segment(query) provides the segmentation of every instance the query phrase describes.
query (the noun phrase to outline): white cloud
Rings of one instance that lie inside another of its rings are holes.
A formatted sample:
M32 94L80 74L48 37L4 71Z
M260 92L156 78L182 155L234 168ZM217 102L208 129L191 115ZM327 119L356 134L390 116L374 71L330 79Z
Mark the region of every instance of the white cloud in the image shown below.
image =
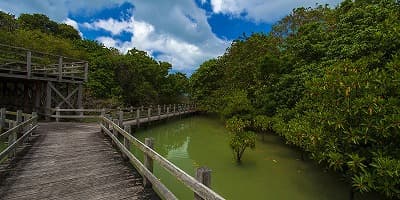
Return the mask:
M129 31L129 29L131 26L130 22L128 21L121 21L110 18L106 20L102 19L98 20L93 23L89 23L87 22L83 23L83 26L90 29L96 29L94 30L102 29L108 31L114 35L118 35L123 32L125 31Z
M265 22L272 23L286 15L292 11L292 9L299 7L313 7L317 4L321 5L328 4L332 6L335 6L343 0L210 0L211 7L214 13L220 13L230 15L234 17L241 17L258 22Z
M79 26L77 22L69 18L65 19L67 20L61 21L64 23L71 26L78 31L80 36L83 37L83 35L79 28Z
M198 66L207 59L214 57L218 55L222 54L228 44L228 42L221 40L206 40L201 44L194 44L189 41L185 41L173 35L171 35L165 32L159 32L153 25L143 21L139 21L132 17L127 20L128 21L109 19L101 22L105 24L102 29L111 32L109 29L115 21L119 21L122 24L129 24L122 30L133 34L129 41L122 41L109 37L98 37L97 40L101 42L106 46L116 48L125 53L130 49L135 48L147 51L151 56L153 52L157 52L155 59L168 62L173 65L173 69L176 70L190 73L194 68ZM95 28L99 21L97 21L90 24L86 24L86 27Z
M92 0L88 1L74 0L26 0L20 3L14 0L0 0L0 10L18 15L22 13L44 13L54 20L66 23L77 29L87 28L97 30L104 30L110 33L112 37L101 35L96 39L108 46L117 48L124 52L135 47L146 51L150 53L157 52L156 59L172 63L174 69L189 72L194 69L207 59L221 55L229 45L230 42L219 38L213 33L209 24L206 11L198 7L194 0L176 0L172 1L160 0ZM210 3L214 13L221 13L258 22L273 22L287 14L295 7L306 6L314 6L317 2L321 4L327 3L335 5L341 0L200 0L201 4ZM67 18L76 14L90 16L98 11L119 6L124 3L130 3L135 6L129 13L134 16L121 16L121 18L94 19L87 22L77 21ZM119 41L118 36L122 33L129 33L133 36L127 41Z
M78 29L86 28L96 30L104 30L110 33L111 37L101 35L96 39L108 46L117 48L124 52L135 47L150 53L157 52L155 59L169 62L173 65L173 69L187 72L191 72L203 62L208 59L221 55L225 50L230 42L218 38L213 32L207 20L206 12L198 7L194 0L176 0L172 1L158 0L93 0L89 1L71 0L26 0L22 3L18 3L14 0L0 0L0 9L18 15L22 13L43 13L47 15L52 19L61 22L68 23ZM90 16L98 11L119 6L125 3L132 3L134 7L131 12L135 16L121 16L121 18L94 19L86 22L78 21L80 24L76 24L68 17L76 14ZM132 34L132 37L127 41L119 41L118 36L123 32ZM204 4L207 0L202 0Z

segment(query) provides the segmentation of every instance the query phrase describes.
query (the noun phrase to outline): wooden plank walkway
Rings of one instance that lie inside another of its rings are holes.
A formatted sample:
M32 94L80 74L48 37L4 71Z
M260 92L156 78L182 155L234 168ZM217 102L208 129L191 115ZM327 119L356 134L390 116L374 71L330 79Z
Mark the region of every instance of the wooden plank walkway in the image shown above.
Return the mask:
M147 117L143 117L138 119L132 119L124 120L123 125L134 125L143 124L155 121L163 120L164 119L171 118L176 116L180 116L193 113L197 112L194 110L188 110L190 111L184 111L172 113L166 113L164 114Z
M99 199L159 199L152 189L144 188L142 184L142 178L135 169L130 166L112 146L109 140L104 135L99 133L100 129L99 125L95 124L69 123L41 123L36 132L40 133L29 146L25 148L25 152L21 152L15 160L4 166L0 166L0 199Z

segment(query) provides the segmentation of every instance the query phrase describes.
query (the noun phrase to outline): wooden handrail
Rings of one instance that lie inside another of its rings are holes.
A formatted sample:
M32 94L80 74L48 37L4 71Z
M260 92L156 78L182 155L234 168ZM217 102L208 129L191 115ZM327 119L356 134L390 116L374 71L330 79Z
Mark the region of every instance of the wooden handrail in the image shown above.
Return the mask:
M26 73L22 74L28 79L40 79L44 78L37 73L40 72L44 73L49 76L44 79L63 81L74 81L78 82L87 81L88 66L88 62L79 59L69 58L64 56L45 53L8 45L0 44L0 51L2 51L2 56L7 58L1 60L10 60L14 63L18 62L20 64L16 67L5 65L9 67L8 71L15 71L15 68L17 68L19 73ZM11 59L6 55L20 55ZM3 75L6 76L12 76L10 75Z
M10 152L18 147L25 139L26 138L32 133L32 131L38 127L38 125L35 125L27 131L20 137L14 142L7 147L7 148L0 153L0 163Z
M172 163L160 155L155 151L147 146L137 139L135 138L109 119L103 116L101 118L102 122L107 124L108 127L112 126L112 129L116 131L129 141L129 142L135 146L148 156L149 156L156 161L166 170L180 181L187 187L204 199L215 200L223 200L224 198L194 178L189 175L184 171L176 166ZM102 124L101 124L103 130L109 130ZM145 177L148 178L150 177Z
M69 57L59 55L48 53L41 52L39 51L35 51L21 47L18 47L4 44L0 44L0 46L10 48L12 49L16 49L24 51L28 51L39 54L44 55L56 57L62 57L68 59L75 60L77 62L87 62L83 60L82 60Z
M171 200L177 200L178 198L163 184L161 182L158 178L141 163L141 161L136 158L130 151L130 150L125 147L118 139L118 138L113 135L110 130L107 129L104 125L100 124L100 125L102 129L114 142L118 147L136 167L140 174L148 179L153 184L154 188L164 199Z
M0 140L8 137L8 147L0 152L0 164L7 155L12 159L15 155L16 149L32 132L38 126L37 123L38 117L36 113L32 113L31 115L22 113L20 110L16 112L16 121L11 121L11 126L8 130L3 133L0 133ZM1 108L0 117L0 129L4 129L4 123L8 120L4 117L8 114L13 112L6 111L6 108ZM23 121L22 116L29 116L29 119Z
M104 109L82 109L84 108L80 109L67 109L55 108L51 108L52 111L68 112L102 112L103 110ZM107 111L105 108L104 110Z
M172 109L171 109L173 105L151 106L143 107L145 106L137 107L118 108L116 109L83 109L85 108L76 109L51 108L49 110L53 113L47 116L49 116L56 119L56 122L63 118L70 119L93 118L97 118L104 114L108 113L112 113L113 116L118 115L122 110L123 114L129 114L125 117L121 117L127 121L128 119L132 120L137 119L137 112L139 109L139 115L140 115L139 119L145 118L149 118L148 119L159 116L159 119L165 119L160 117L162 113L163 114L170 114L170 115L174 113ZM182 106L182 109L176 109L174 116L181 114L185 114L185 112L189 111L193 108L194 104L185 104L185 106ZM67 115L62 115L61 112L75 112L79 113L75 115L71 114ZM84 115L84 113L93 113L89 115ZM148 112L150 108L150 116ZM166 110L163 111L164 106ZM160 110L157 109L160 108Z
M1 134L0 135L0 139L6 138L8 136L12 133L18 130L20 130L29 124L30 124L36 120L37 120L37 117L33 117L28 120L23 122L12 128Z

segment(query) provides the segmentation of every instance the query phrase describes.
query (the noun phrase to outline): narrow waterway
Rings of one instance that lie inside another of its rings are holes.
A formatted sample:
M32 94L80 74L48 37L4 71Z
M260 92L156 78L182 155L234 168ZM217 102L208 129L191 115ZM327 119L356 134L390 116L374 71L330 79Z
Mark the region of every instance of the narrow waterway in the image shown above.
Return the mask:
M340 180L338 176L325 171L310 161L301 161L299 153L285 145L278 136L267 135L264 142L258 139L255 150L247 149L243 157L243 161L240 166L234 162L231 150L228 145L228 133L221 122L217 119L200 116L197 116L155 125L146 129L140 129L133 135L143 141L147 136L155 139L155 150L185 171L192 175L197 167L206 166L212 169L212 188L227 199L237 200L250 199L308 200L344 200L349 199L350 186ZM161 179L163 183L175 193L179 199L193 199L193 194L167 172L155 164L155 175ZM138 157L143 158L140 153L134 151Z

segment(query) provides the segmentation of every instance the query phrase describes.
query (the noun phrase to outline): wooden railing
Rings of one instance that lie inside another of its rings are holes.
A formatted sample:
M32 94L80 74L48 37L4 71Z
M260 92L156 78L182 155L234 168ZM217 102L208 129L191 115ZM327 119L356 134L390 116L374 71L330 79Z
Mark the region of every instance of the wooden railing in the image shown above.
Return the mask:
M197 180L189 175L153 150L153 139L147 138L145 141L146 145L134 137L130 133L130 126L127 125L122 128L118 124L118 119L113 120L103 116L101 118L100 124L102 131L110 137L114 143L126 158L128 158L134 165L136 169L140 172L144 179L144 183L145 187L152 186L155 191L159 194L161 198L168 199L178 199L153 173L153 161L155 161L163 168L175 177L187 187L194 192L195 199L222 200L224 198L209 188L211 184L210 181L210 173L211 171L205 168L199 168L196 174ZM130 150L131 144L144 153L144 164L133 155ZM122 142L118 139L122 136Z
M86 61L74 59L63 56L44 53L23 48L0 44L0 71L4 76L17 77L23 77L29 79L37 79L65 81L87 81L88 67L88 62Z
M102 109L69 109L53 108L55 109L51 109L52 113L51 117L56 119L57 123L60 119L73 119L92 118L99 118L99 117L107 112L109 112L112 110ZM68 114L63 114L66 113Z
M137 124L140 124L140 121L146 121L141 119L155 120L158 116L158 120L159 119L166 117L176 116L184 113L185 112L192 111L196 109L196 104L171 104L169 105L165 105L132 107L115 109L104 109L66 109L58 108L51 109L51 113L50 117L55 118L57 122L61 119L73 119L92 118L96 119L107 114L113 118L117 118L121 121L137 120Z
M12 112L8 111L4 108L0 108L0 141L3 141L8 138L8 145L5 149L1 151L0 156L0 163L4 161L7 156L11 159L16 156L16 151L17 147L21 145L32 133L35 128L37 128L37 121L38 117L36 113L28 114L22 113L22 111ZM7 116L14 116L14 119L7 119ZM7 126L6 124L10 124Z

